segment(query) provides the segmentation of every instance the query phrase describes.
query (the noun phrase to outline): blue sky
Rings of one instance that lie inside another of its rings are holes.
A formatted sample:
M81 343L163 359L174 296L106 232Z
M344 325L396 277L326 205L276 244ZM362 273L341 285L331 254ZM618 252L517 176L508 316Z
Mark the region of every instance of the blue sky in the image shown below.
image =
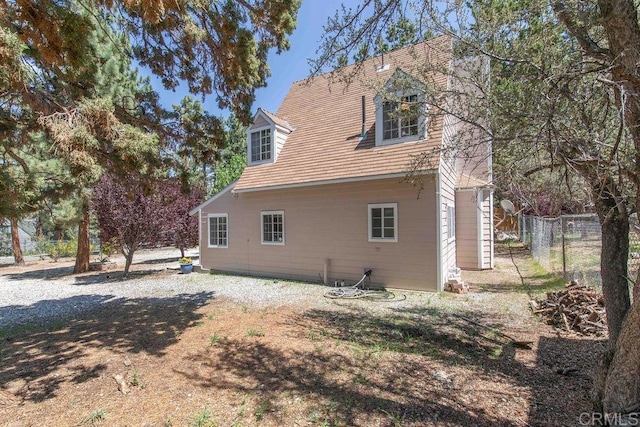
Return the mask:
M275 113L293 82L307 77L309 73L309 67L307 59L315 57L327 18L334 15L342 3L354 7L360 2L356 0L303 0L298 14L297 27L290 38L291 48L279 55L272 51L268 58L268 62L271 72L267 87L258 89L256 93L256 100L253 106L254 113L260 107ZM168 109L173 104L177 104L187 93L179 88L174 92L163 90L161 82L152 76L152 85L159 92L162 104ZM213 96L208 96L204 104L206 109L213 115L228 114L217 109Z

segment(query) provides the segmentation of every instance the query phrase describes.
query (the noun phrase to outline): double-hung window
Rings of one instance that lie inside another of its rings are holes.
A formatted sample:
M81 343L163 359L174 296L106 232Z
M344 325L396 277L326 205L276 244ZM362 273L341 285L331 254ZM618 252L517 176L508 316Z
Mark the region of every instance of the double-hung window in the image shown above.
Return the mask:
M387 203L383 204L368 204L368 234L369 241L376 242L398 242L398 214L397 203Z
M250 133L251 145L251 162L260 162L270 160L272 155L271 128L267 128Z
M228 214L210 214L208 217L208 223L209 239L208 246L212 248L228 248Z
M383 140L389 140L414 136L417 136L419 127L418 124L419 115L418 102L418 95L413 95L403 96L399 102L387 101L383 103L382 117L383 127Z
M269 244L284 245L284 211L266 211L261 213L261 220L262 236L261 240L262 244Z

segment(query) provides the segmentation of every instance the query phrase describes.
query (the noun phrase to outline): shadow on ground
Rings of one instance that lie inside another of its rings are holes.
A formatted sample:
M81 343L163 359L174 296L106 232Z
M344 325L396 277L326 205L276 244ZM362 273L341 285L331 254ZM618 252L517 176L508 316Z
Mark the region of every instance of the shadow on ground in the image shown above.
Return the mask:
M501 426L548 425L542 421L554 417L555 425L573 425L579 413L584 412L590 386L590 364L583 356L599 345L593 341L557 339L552 345L547 340L539 342L538 351L548 352L550 345L563 351L547 361L544 355L531 354L530 359L538 361L532 367L516 359L516 352L537 350L517 350L510 342L490 328L483 328L453 315L431 308L391 309L380 314L354 307L342 311L312 309L290 321L294 331L305 331L306 337L292 336L291 340L311 340L315 345L310 349L299 346L287 351L265 342L255 342L239 339L225 341L213 355L210 350L189 356L188 366L207 366L206 370L185 368L178 371L188 380L206 388L223 389L239 393L259 393L262 404L273 412L284 411L282 396L305 396L318 404L318 419L332 425L362 425L364 414L385 418L393 425L452 425ZM486 401L472 404L464 400L465 378L455 376L455 372L471 374L484 385L498 385L485 391ZM569 363L582 354L579 375L569 377L555 374L555 365ZM507 413L500 416L494 408L516 398L523 403L520 420ZM483 322L480 312L466 312L465 317L475 321ZM572 406L565 406L570 389Z
M177 257L157 258L138 261L134 260L133 265L147 265L145 264L152 265L159 264L174 263L178 267L178 261L180 258L179 256ZM199 256L190 256L193 262L199 260Z
M203 292L195 294L184 294L169 298L145 298L122 300L111 300L112 296L94 295L70 298L62 301L42 301L32 306L0 308L0 318L9 310L24 310L25 316L50 310L57 304L83 306L83 313L74 318L47 322L45 328L32 324L0 329L0 385L21 382L29 385L20 389L17 394L25 400L40 401L54 396L61 383L69 380L80 383L100 375L107 367L102 363L96 363L91 366L80 365L76 361L90 352L105 348L117 353L132 353L145 352L152 355L163 356L167 347L177 342L179 335L202 317L195 310L214 296L213 292ZM62 367L67 371L66 375L59 375L58 370ZM85 311L90 306L94 309Z
M131 270L125 277L122 265L118 269L76 274L73 273L74 266L67 266L65 267L58 267L44 268L37 270L27 271L15 273L4 274L3 278L14 281L29 280L48 280L53 281L71 278L75 279L74 285L81 285L117 282L142 278L157 274L165 270L153 269L151 268L143 270ZM154 263L141 263L138 265L150 264Z

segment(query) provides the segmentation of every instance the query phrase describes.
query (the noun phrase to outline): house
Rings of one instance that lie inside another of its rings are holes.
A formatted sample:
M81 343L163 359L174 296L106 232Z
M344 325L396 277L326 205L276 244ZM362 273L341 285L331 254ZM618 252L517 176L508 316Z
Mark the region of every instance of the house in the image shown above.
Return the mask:
M200 258L202 267L213 271L298 279L332 283L336 280L352 283L358 281L366 270L372 269L371 284L391 288L439 291L458 267L478 269L492 268L492 204L490 147L484 145L483 165L463 170L464 163L449 147L462 124L450 116L431 109L426 99L427 92L451 86L449 72L456 64L451 57L452 45L448 36L434 39L347 67L339 75L328 73L307 81L294 82L276 114L259 108L247 133L248 164L239 180L194 209L200 220ZM432 71L424 72L427 63Z

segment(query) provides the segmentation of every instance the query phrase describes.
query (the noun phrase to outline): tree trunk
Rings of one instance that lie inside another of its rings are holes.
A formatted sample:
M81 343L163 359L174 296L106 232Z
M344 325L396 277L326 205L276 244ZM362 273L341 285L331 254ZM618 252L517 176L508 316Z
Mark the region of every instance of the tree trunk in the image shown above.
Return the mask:
M125 263L124 276L126 277L128 274L130 267L132 263L133 256L136 249L137 248L131 248L124 250L124 246L122 252L125 257Z
M629 230L628 220L622 213L610 211L608 216L601 222L602 232L601 266L602 290L604 297L610 343L610 347L614 348L622 327L622 323L631 303L629 291L628 274Z
M626 228L615 226L622 219L603 222L601 214L607 212L597 209L603 225L603 242L601 262L602 281L610 335L610 357L605 380L595 384L596 396L600 397L601 409L607 413L625 413L631 405L640 404L640 306L638 299L640 292L638 284L634 288L634 305L629 309L630 300L627 280L627 276L620 277L626 270L617 261L628 247L628 222ZM599 0L598 4L612 67L611 73L617 101L624 119L624 124L634 143L636 166L631 175L636 192L636 212L640 207L640 88L639 78L640 48L640 27L638 23L638 15L637 2L630 0ZM630 421L627 425L636 425L638 420L637 416ZM605 233L608 237L606 243Z
M628 278L629 222L626 207L613 180L608 178L602 185L595 185L593 190L596 195L596 209L600 220L602 232L601 265L602 289L606 311L609 335L609 344L595 373L593 392L595 411L608 413L613 408L617 408L619 412L626 407L622 403L638 398L638 375L622 377L637 368L640 361L639 348L628 348L633 339L640 339L640 326L637 320L625 320L631 305ZM628 331L630 326L635 327L635 331ZM636 312L638 304L634 304ZM635 344L631 347L639 347Z
M11 231L12 245L14 257L15 265L24 265L25 263L22 251L20 245L19 230L18 223L18 219L14 217L10 218Z
M619 191L615 182L612 178L601 180L595 180L592 189L595 196L595 206L601 226L602 245L601 250L601 269L602 288L607 318L610 345L610 349L614 348L621 329L623 320L630 306L630 298L628 278L629 232L630 231L628 214L625 202Z
M74 274L83 273L89 271L90 251L90 239L89 230L90 216L88 204L85 200L82 209L82 218L80 221L78 231L78 244L76 257L76 261L74 269Z
M185 248L183 247L178 248L180 249L181 254L181 258L184 258L185 256Z
M623 323L621 332L615 345L615 352L609 368L606 380L602 405L603 413L612 413L623 414L631 412L639 412L640 410L634 406L640 404L640 304L634 302Z
M36 239L39 240L43 237L44 232L43 231L43 226L42 221L40 217L37 218L36 227Z

